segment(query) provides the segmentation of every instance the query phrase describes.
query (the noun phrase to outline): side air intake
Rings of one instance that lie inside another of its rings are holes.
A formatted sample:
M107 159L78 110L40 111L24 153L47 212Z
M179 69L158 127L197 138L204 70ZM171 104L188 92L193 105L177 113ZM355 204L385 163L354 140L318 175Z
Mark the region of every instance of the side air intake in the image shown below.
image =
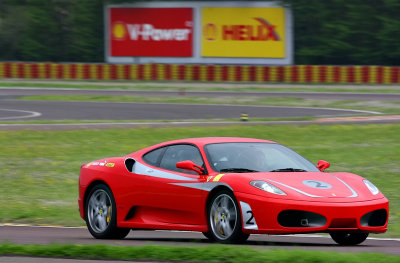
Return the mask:
M125 161L125 165L126 169L130 172L132 172L133 166L134 165L136 161L135 160L131 158L127 158Z

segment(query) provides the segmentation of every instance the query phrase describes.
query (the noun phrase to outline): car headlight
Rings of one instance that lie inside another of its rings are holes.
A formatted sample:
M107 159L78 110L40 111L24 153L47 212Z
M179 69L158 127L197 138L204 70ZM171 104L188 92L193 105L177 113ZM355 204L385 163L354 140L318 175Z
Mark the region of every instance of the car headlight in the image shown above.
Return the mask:
M371 192L373 195L377 195L380 191L379 190L374 184L367 180L363 180L364 183Z
M286 193L277 187L267 182L263 181L251 181L250 184L251 185L257 188L273 194L282 195L287 195Z

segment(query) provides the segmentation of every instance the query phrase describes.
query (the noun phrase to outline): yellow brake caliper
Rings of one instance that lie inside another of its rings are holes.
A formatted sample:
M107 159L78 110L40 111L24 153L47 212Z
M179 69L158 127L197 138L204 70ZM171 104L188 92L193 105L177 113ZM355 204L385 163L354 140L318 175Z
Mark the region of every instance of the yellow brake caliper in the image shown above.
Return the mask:
M221 235L225 235L224 231L222 227L222 225L219 230L219 231ZM222 216L223 221L224 219L225 221L225 217L226 218L224 214Z
M108 208L108 212L106 220L107 222L107 224L109 224L111 217L111 209L112 209L110 205Z
M216 227L219 219L217 210L214 215L215 221L214 219L215 223L215 225ZM220 234L224 235L224 232L222 228L220 226L219 230Z

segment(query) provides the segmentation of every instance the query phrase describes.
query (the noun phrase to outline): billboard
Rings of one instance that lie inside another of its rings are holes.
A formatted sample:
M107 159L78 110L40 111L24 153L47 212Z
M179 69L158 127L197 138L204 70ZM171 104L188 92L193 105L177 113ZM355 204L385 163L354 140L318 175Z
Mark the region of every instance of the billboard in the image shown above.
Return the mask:
M269 8L235 7L204 7L202 10L202 23L201 54L204 57L236 57L259 58L281 58L285 57L285 15L284 8Z
M134 57L191 57L193 54L192 49L193 43L193 8L123 8L115 7L109 9L109 38L110 42L109 46L110 50L109 52L111 56Z
M289 7L283 7L281 2L266 1L148 1L139 1L129 4L114 4L105 6L105 57L107 62L114 63L132 63L136 64L155 63L188 64L243 64L288 65L293 63L293 35L292 14Z

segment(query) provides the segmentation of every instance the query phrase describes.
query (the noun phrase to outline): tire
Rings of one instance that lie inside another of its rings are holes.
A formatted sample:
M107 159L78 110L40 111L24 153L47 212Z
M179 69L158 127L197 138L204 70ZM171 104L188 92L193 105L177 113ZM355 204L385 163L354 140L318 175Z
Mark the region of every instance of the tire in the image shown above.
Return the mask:
M333 233L329 233L331 237L334 241L340 245L350 246L353 245L357 245L365 241L367 238L369 234L370 233L354 233L336 232L331 232Z
M128 228L118 228L117 225L116 204L112 193L109 187L103 184L98 184L92 188L86 200L85 205L85 219L88 229L92 236L98 239L122 239L126 237L131 230Z
M209 232L203 233L206 237L212 240L222 243L242 243L248 239L249 235L242 232L242 228L241 215L239 207L235 197L234 197L233 193L227 190L223 190L214 195L209 203L207 209L207 217Z

